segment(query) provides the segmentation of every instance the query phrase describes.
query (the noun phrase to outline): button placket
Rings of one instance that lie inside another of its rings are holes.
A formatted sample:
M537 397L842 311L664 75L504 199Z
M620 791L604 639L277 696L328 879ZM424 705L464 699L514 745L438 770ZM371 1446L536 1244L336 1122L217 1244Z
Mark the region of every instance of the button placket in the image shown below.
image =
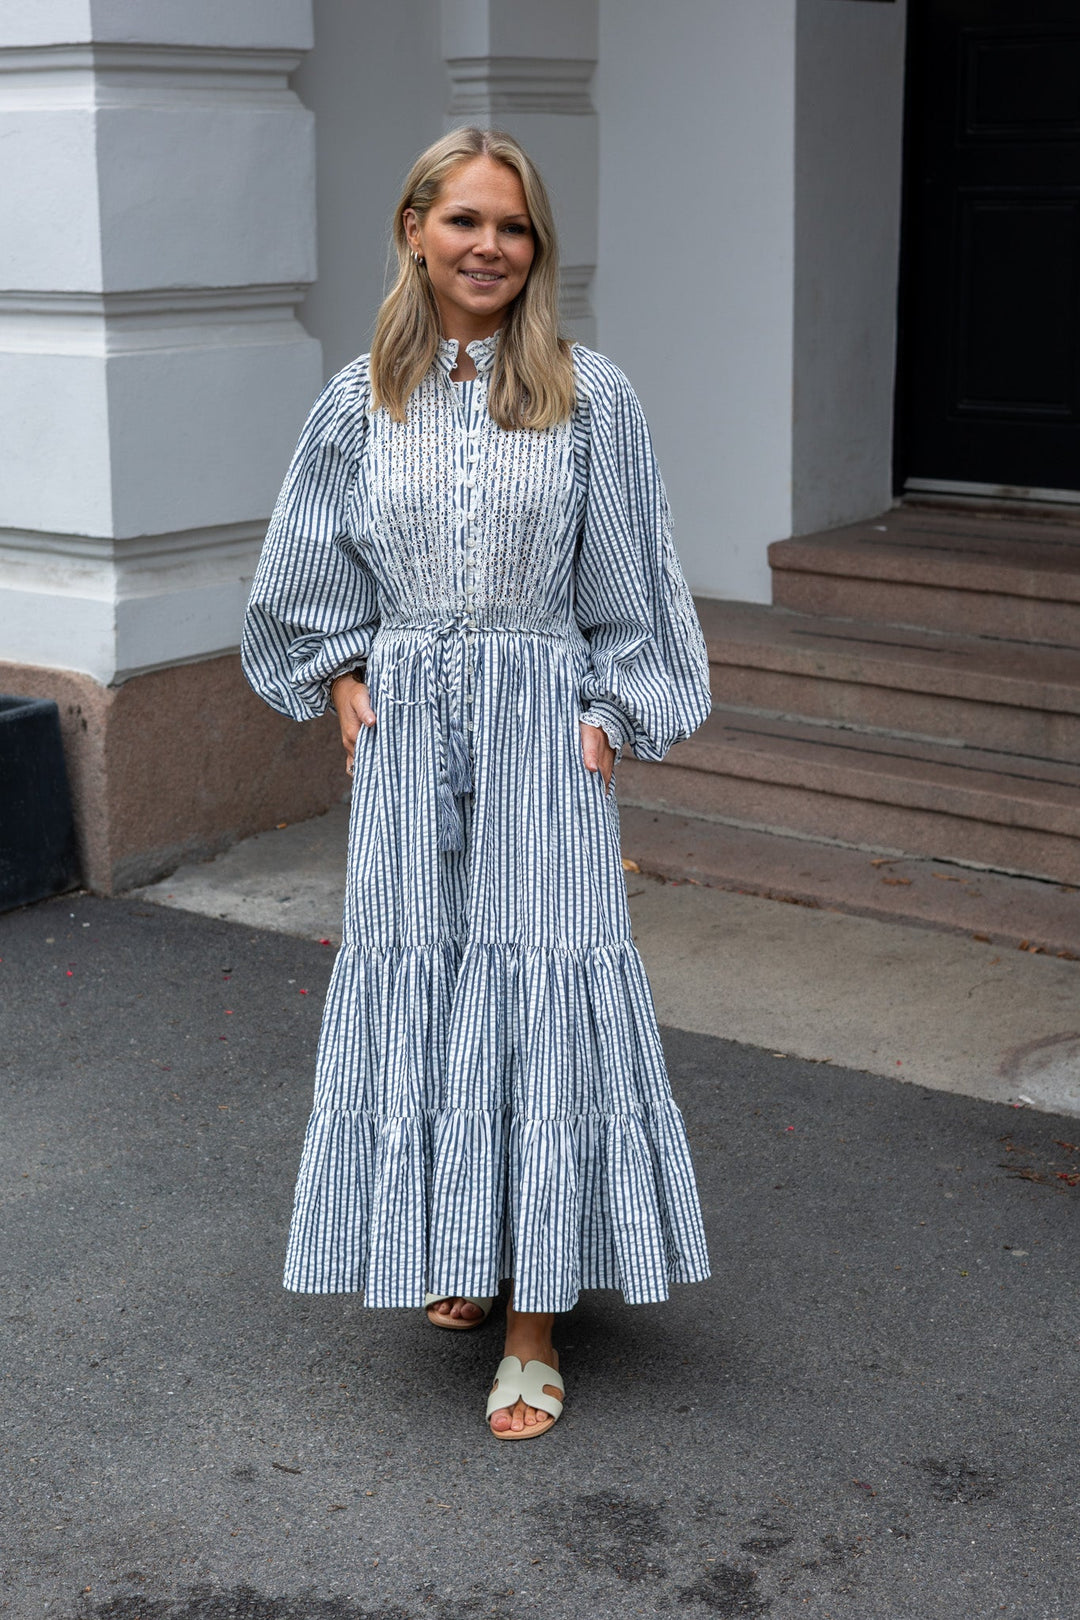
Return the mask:
M468 392L468 410L462 400L461 421L463 430L465 473L459 484L463 547L464 613L462 622L465 642L463 707L466 733L471 736L474 726L473 714L476 583L475 559L477 548L476 525L476 470L479 452L479 430L477 425L483 400L483 388L478 377Z

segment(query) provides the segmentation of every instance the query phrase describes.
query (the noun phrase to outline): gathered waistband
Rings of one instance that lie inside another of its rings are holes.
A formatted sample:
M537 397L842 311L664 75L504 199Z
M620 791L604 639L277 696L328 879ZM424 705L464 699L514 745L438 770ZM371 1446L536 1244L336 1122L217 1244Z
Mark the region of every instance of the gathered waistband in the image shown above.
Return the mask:
M444 613L381 617L375 634L393 635L400 633L447 633L471 631L513 633L534 636L549 636L577 643L584 639L576 621L555 613L541 611L523 612L520 606L490 604L481 609L447 609Z

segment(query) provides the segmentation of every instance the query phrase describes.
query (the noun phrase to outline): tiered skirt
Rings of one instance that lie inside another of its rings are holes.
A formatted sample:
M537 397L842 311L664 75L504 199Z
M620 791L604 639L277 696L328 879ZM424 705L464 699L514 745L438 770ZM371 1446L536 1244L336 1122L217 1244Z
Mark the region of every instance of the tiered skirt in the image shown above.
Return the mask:
M342 946L335 963L319 1041L316 1092L303 1149L285 1267L285 1287L304 1292L357 1291L373 1307L418 1307L426 1293L490 1296L510 1276L521 1311L567 1311L583 1288L616 1288L630 1304L663 1300L672 1281L702 1281L710 1271L683 1117L671 1093L648 980L631 932L614 791L581 758L578 691L586 648L575 630L380 628L368 667L376 727L361 730L356 752ZM455 771L455 731L465 744L466 778ZM448 791L455 825L447 837Z

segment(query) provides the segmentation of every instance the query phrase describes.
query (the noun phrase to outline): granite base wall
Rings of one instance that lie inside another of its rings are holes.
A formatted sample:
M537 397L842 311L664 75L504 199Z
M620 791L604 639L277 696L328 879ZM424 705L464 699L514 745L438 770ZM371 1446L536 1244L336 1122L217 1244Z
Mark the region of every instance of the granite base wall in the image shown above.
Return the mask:
M166 875L185 859L210 856L249 834L320 813L347 794L348 781L337 725L333 716L300 724L271 711L247 686L236 654L147 673L115 687L104 687L87 675L0 661L0 692L51 699L58 704L85 887L107 896Z

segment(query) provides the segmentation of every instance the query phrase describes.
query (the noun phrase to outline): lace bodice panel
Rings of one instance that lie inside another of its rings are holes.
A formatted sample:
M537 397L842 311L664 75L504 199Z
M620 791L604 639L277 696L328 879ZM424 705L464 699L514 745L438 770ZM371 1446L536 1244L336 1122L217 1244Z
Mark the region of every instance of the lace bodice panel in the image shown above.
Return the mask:
M487 412L487 377L482 373L463 389L455 388L442 364L433 369L411 398L405 423L394 423L385 410L369 418L367 442L357 481L354 543L378 582L383 621L427 622L461 610L478 623L526 627L557 612L571 623L570 577L576 502L572 425L568 423L544 432L507 432L496 425Z

